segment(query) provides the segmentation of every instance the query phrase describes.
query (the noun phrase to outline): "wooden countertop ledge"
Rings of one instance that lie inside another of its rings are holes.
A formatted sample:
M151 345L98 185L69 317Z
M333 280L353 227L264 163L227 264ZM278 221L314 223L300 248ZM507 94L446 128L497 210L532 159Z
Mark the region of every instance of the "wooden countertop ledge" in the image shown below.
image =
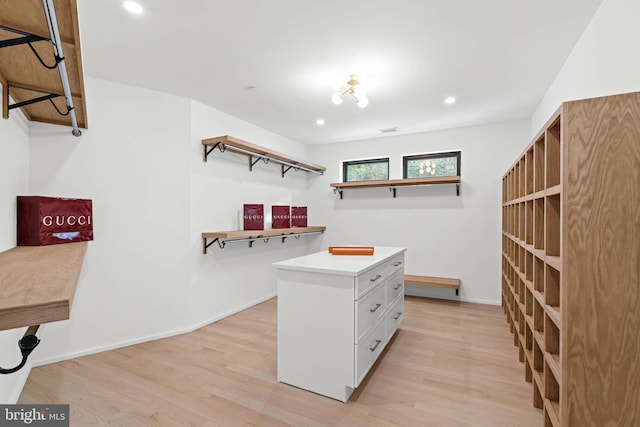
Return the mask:
M4 330L69 319L72 302L87 248L87 241L46 246L20 246L0 253L0 330Z

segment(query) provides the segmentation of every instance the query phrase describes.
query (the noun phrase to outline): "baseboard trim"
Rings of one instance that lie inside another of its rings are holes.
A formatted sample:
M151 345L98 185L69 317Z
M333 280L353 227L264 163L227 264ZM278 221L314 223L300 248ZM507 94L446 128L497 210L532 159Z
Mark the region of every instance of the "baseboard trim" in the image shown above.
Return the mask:
M102 346L62 355L39 360L34 360L32 366L36 367L98 353L147 342L192 332L203 327L216 322L237 313L275 297L276 293L274 293L257 299L248 303L207 319L198 322L188 327L165 332Z

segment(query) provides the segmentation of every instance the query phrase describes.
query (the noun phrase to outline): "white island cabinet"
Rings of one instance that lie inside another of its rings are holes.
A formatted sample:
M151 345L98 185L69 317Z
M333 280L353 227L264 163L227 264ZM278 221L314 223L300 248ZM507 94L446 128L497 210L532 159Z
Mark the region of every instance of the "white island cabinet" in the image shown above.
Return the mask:
M325 251L279 262L274 264L278 271L278 302L277 373L278 381L346 402L361 382L397 329L404 316L404 248L375 247L373 256L332 255Z

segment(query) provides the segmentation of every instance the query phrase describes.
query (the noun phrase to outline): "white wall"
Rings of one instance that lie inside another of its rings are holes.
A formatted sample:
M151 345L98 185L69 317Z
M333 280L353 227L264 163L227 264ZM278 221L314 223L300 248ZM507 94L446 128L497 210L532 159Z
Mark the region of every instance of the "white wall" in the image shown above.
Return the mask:
M189 243L189 99L91 78L85 78L90 126L79 139L70 136L70 128L47 125L32 125L30 159L30 193L37 195L88 198L93 200L94 226L94 241L90 242L75 297L70 320L43 325L39 334L43 337L40 346L32 355L35 363L44 363L129 344L182 330L189 325L188 269L187 262Z
M212 155L207 163L202 162L202 138L228 134L306 159L306 147L188 99L88 77L85 81L89 115L89 127L78 140L71 136L69 128L31 123L30 136L24 121L0 121L2 181L0 185L0 225L2 250L15 246L15 195L24 194L89 198L93 200L95 241L90 242L69 320L43 325L40 330L41 343L30 359L36 365L188 331L275 295L276 287L273 262L304 254L320 247L321 236L256 243L253 249L242 243L231 243L223 250L213 246L207 255L202 254L201 232L236 229L240 227L238 213L244 203L264 203L267 210L274 204L308 204L308 174L290 171L283 180L278 165L260 163L249 173L246 157L229 153ZM1 378L0 402L14 402L18 397L29 370L25 369L18 374ZM0 332L0 366L14 365L20 331Z
M525 119L494 124L344 143L310 147L310 155L314 161L327 167L326 175L312 183L309 191L314 197L309 207L328 226L324 245L343 244L364 244L407 247L405 274L453 277L461 278L460 300L500 304L500 282L501 178L529 138L529 122ZM386 188L345 190L342 201L330 189L329 184L340 180L341 161L349 159L390 156L390 179L402 178L402 155L462 149L462 178L461 195L457 198L454 185L399 188L395 200ZM453 290L423 288L410 286L406 292L455 299Z
M604 0L536 110L531 121L531 134L535 135L542 127L562 102L567 101L636 91L640 91L640 56L638 52L640 37L640 26L637 21L640 16L640 0Z
M20 112L15 110L10 112L10 119L6 120L0 118L0 252L13 248L16 242L16 196L27 193L28 189L29 151L29 138L26 122ZM21 362L21 354L18 345L18 341L24 333L25 328L10 330L0 332L0 366L4 368L12 368ZM22 370L10 375L0 375L0 403L12 403L16 401L31 368L31 360ZM0 282L0 289L4 285Z
M283 243L278 239L272 239L266 244L262 241L255 242L251 249L246 242L229 242L223 250L216 243L210 247L206 255L202 254L201 232L243 229L240 214L244 203L262 203L269 222L272 205L306 205L313 196L306 191L309 184L318 178L305 172L289 171L282 179L279 165L260 162L249 172L247 157L229 152L221 153L217 150L211 153L206 163L202 161L202 139L225 135L230 135L302 159L306 159L306 147L192 100L191 105L191 138L189 151L191 168L191 222L189 258L190 262L192 297L191 305L192 321L201 325L274 296L276 292L276 278L272 263L319 250L323 236L303 236L298 240L290 238ZM310 225L318 218L311 212Z

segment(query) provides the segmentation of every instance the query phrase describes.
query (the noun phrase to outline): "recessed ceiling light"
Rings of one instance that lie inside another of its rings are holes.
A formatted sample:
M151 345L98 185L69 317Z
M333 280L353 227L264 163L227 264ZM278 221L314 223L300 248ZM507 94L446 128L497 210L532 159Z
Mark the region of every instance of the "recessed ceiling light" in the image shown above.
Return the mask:
M316 120L316 124L319 126L321 126L325 124L325 120L321 118L320 118Z
M124 8L131 13L136 14L140 14L144 11L141 5L135 2L131 1L125 1L123 4Z
M446 104L454 104L456 102L456 98L452 96L450 96L446 98L445 97L444 102Z
M383 133L391 133L396 132L400 129L397 127L392 127L390 128L380 129L380 132Z

